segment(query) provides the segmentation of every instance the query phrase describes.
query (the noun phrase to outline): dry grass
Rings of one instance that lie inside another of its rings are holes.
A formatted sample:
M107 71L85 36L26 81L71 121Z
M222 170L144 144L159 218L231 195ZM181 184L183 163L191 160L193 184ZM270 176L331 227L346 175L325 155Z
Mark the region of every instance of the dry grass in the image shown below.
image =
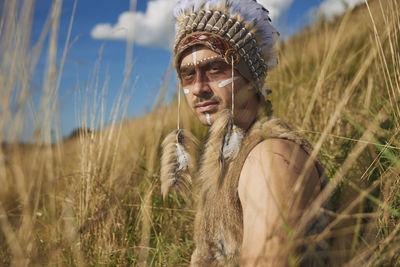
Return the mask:
M116 102L110 125L104 125L103 100L97 96L85 101L93 110L84 109L81 120L83 127L101 126L95 131L78 131L75 137L51 145L52 133L59 123L56 114L57 95L63 63L57 64L55 58L61 0L54 1L50 20L43 30L42 38L32 48L30 41L32 14L32 1L17 1L5 0L0 23L0 143L7 139L10 143L0 148L0 264L17 266L74 265L154 265L175 266L188 265L193 247L192 228L195 211L193 205L171 196L164 203L160 195L159 174L160 141L176 127L176 104L160 108L141 118L116 123L117 114L123 114L126 107L125 96ZM336 260L333 265L360 266L391 266L399 264L400 244L400 141L400 34L399 4L394 0L376 0L347 14L333 22L320 21L282 44L280 50L280 66L269 76L268 85L274 91L272 101L276 112L311 141L326 167L331 182L316 201L315 205L333 196L332 222L316 239L333 238L333 247L328 255ZM22 135L24 120L30 107L31 81L39 53L48 53L48 71L43 87L40 107L34 116L36 129L31 145L17 144ZM206 132L184 107L182 114L182 126L202 138ZM108 84L96 85L96 72L89 90L96 91L106 90ZM299 224L304 225L317 210L312 206ZM50 41L50 47L43 52L43 41L47 35ZM125 81L122 91L130 83ZM127 74L132 67L127 63Z

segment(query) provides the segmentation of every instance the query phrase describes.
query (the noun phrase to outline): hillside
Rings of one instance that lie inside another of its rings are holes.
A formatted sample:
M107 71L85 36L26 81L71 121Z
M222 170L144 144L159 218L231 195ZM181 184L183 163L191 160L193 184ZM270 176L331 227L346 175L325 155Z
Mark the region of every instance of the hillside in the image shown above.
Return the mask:
M400 37L399 4L396 0L368 1L369 8L363 5L331 22L319 20L281 44L278 52L280 61L279 67L270 74L266 85L273 90L272 101L275 114L285 119L292 127L310 140L325 166L330 180L326 196L332 199L332 222L323 233L315 238L332 239L333 246L329 256L337 266L399 266L400 237ZM171 106L162 107L142 117L108 125L96 131L79 131L69 139L51 146L2 146L0 153L0 265L35 266L73 265L77 266L96 265L187 266L193 249L192 228L195 211L194 204L172 195L162 202L159 179L160 144L165 136L176 127L177 106L174 102ZM0 48L12 55L22 29L5 20L5 30L0 31ZM183 128L189 129L200 138L205 136L207 129L199 124L184 105L182 115ZM0 90L12 89L12 75L6 76L0 72ZM12 116L4 110L0 115L1 125ZM15 78L18 84L25 84L29 78L21 74ZM17 58L23 58L29 50L21 47ZM0 57L3 66L10 67L8 59ZM43 133L50 133L51 129L44 124Z

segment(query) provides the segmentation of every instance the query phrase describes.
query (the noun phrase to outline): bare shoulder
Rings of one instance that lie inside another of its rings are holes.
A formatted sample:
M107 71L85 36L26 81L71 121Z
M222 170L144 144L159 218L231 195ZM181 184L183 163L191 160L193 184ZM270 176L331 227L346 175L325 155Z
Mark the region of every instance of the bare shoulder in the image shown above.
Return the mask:
M243 198L244 196L249 194L249 189L253 192L262 188L271 188L274 191L281 191L282 194L285 194L285 188L291 188L295 183L301 174L306 163L310 156L297 144L291 141L280 139L267 139L262 142L253 148L246 159L241 172L239 180L239 197ZM317 169L313 166L306 174L305 185L309 183L318 184L319 180ZM263 187L258 185L266 185Z
M292 163L292 164L303 165L307 161L309 157L307 153L297 144L291 141L283 139L279 139L267 139L255 146L249 154L245 164L249 164L254 163L255 160L260 160L264 162L269 159L276 158L281 158L285 162L289 164Z
M318 174L314 166L310 172L302 176L304 166L309 158L307 154L300 146L293 142L280 139L268 139L254 147L246 159L239 177L238 192L243 214L243 239L241 255L241 261L244 265L266 260L262 266L287 266L286 260L288 256L286 237L282 225L295 226L301 216L314 198L320 191L320 184ZM298 185L299 191L292 190Z
M300 172L306 163L310 156L297 144L291 141L283 139L267 139L260 143L252 149L245 161L242 172L250 169L258 169L273 168L281 171L279 167L283 167L285 166L290 167L290 170L296 172Z

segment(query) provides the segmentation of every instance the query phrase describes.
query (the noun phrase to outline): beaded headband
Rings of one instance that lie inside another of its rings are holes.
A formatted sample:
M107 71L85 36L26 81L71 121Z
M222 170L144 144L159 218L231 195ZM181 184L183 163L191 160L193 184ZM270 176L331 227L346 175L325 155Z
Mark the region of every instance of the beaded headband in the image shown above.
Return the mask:
M273 68L277 65L277 59L275 56L275 44L279 34L276 30L270 23L269 12L261 5L254 0L180 0L176 6L174 12L177 19L176 30L176 36L174 49L175 59L175 66L178 70L182 53L188 48L195 45L204 45L221 55L230 64L231 58L234 58L235 68L248 80L253 83L255 88L265 95L263 86L267 75L267 71Z
M184 51L191 46L198 45L202 44L208 47L214 51L218 53L225 59L226 63L230 65L232 56L234 56L234 63L236 66L240 60L240 56L235 56L235 52L229 43L220 37L219 36L207 33L195 33L187 36L179 45L178 51Z

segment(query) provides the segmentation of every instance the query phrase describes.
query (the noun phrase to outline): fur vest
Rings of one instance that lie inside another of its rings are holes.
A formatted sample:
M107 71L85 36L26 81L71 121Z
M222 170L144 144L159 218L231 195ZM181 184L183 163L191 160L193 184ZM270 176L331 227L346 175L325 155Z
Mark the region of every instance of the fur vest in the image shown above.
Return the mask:
M264 140L271 138L278 138L290 140L301 146L309 155L312 150L311 145L304 139L291 130L281 119L274 117L268 117L257 120L247 132L242 142L241 148L236 157L231 160L224 161L221 152L221 146L224 138L223 125L217 120L212 126L205 146L200 169L197 180L201 182L200 189L200 198L198 202L198 209L195 221L195 231L194 235L196 247L191 259L191 266L195 267L200 266L239 266L240 253L243 235L243 226L242 209L238 193L238 186L240 174L245 161L248 155L255 146ZM323 178L323 169L319 163L315 163L322 182Z

